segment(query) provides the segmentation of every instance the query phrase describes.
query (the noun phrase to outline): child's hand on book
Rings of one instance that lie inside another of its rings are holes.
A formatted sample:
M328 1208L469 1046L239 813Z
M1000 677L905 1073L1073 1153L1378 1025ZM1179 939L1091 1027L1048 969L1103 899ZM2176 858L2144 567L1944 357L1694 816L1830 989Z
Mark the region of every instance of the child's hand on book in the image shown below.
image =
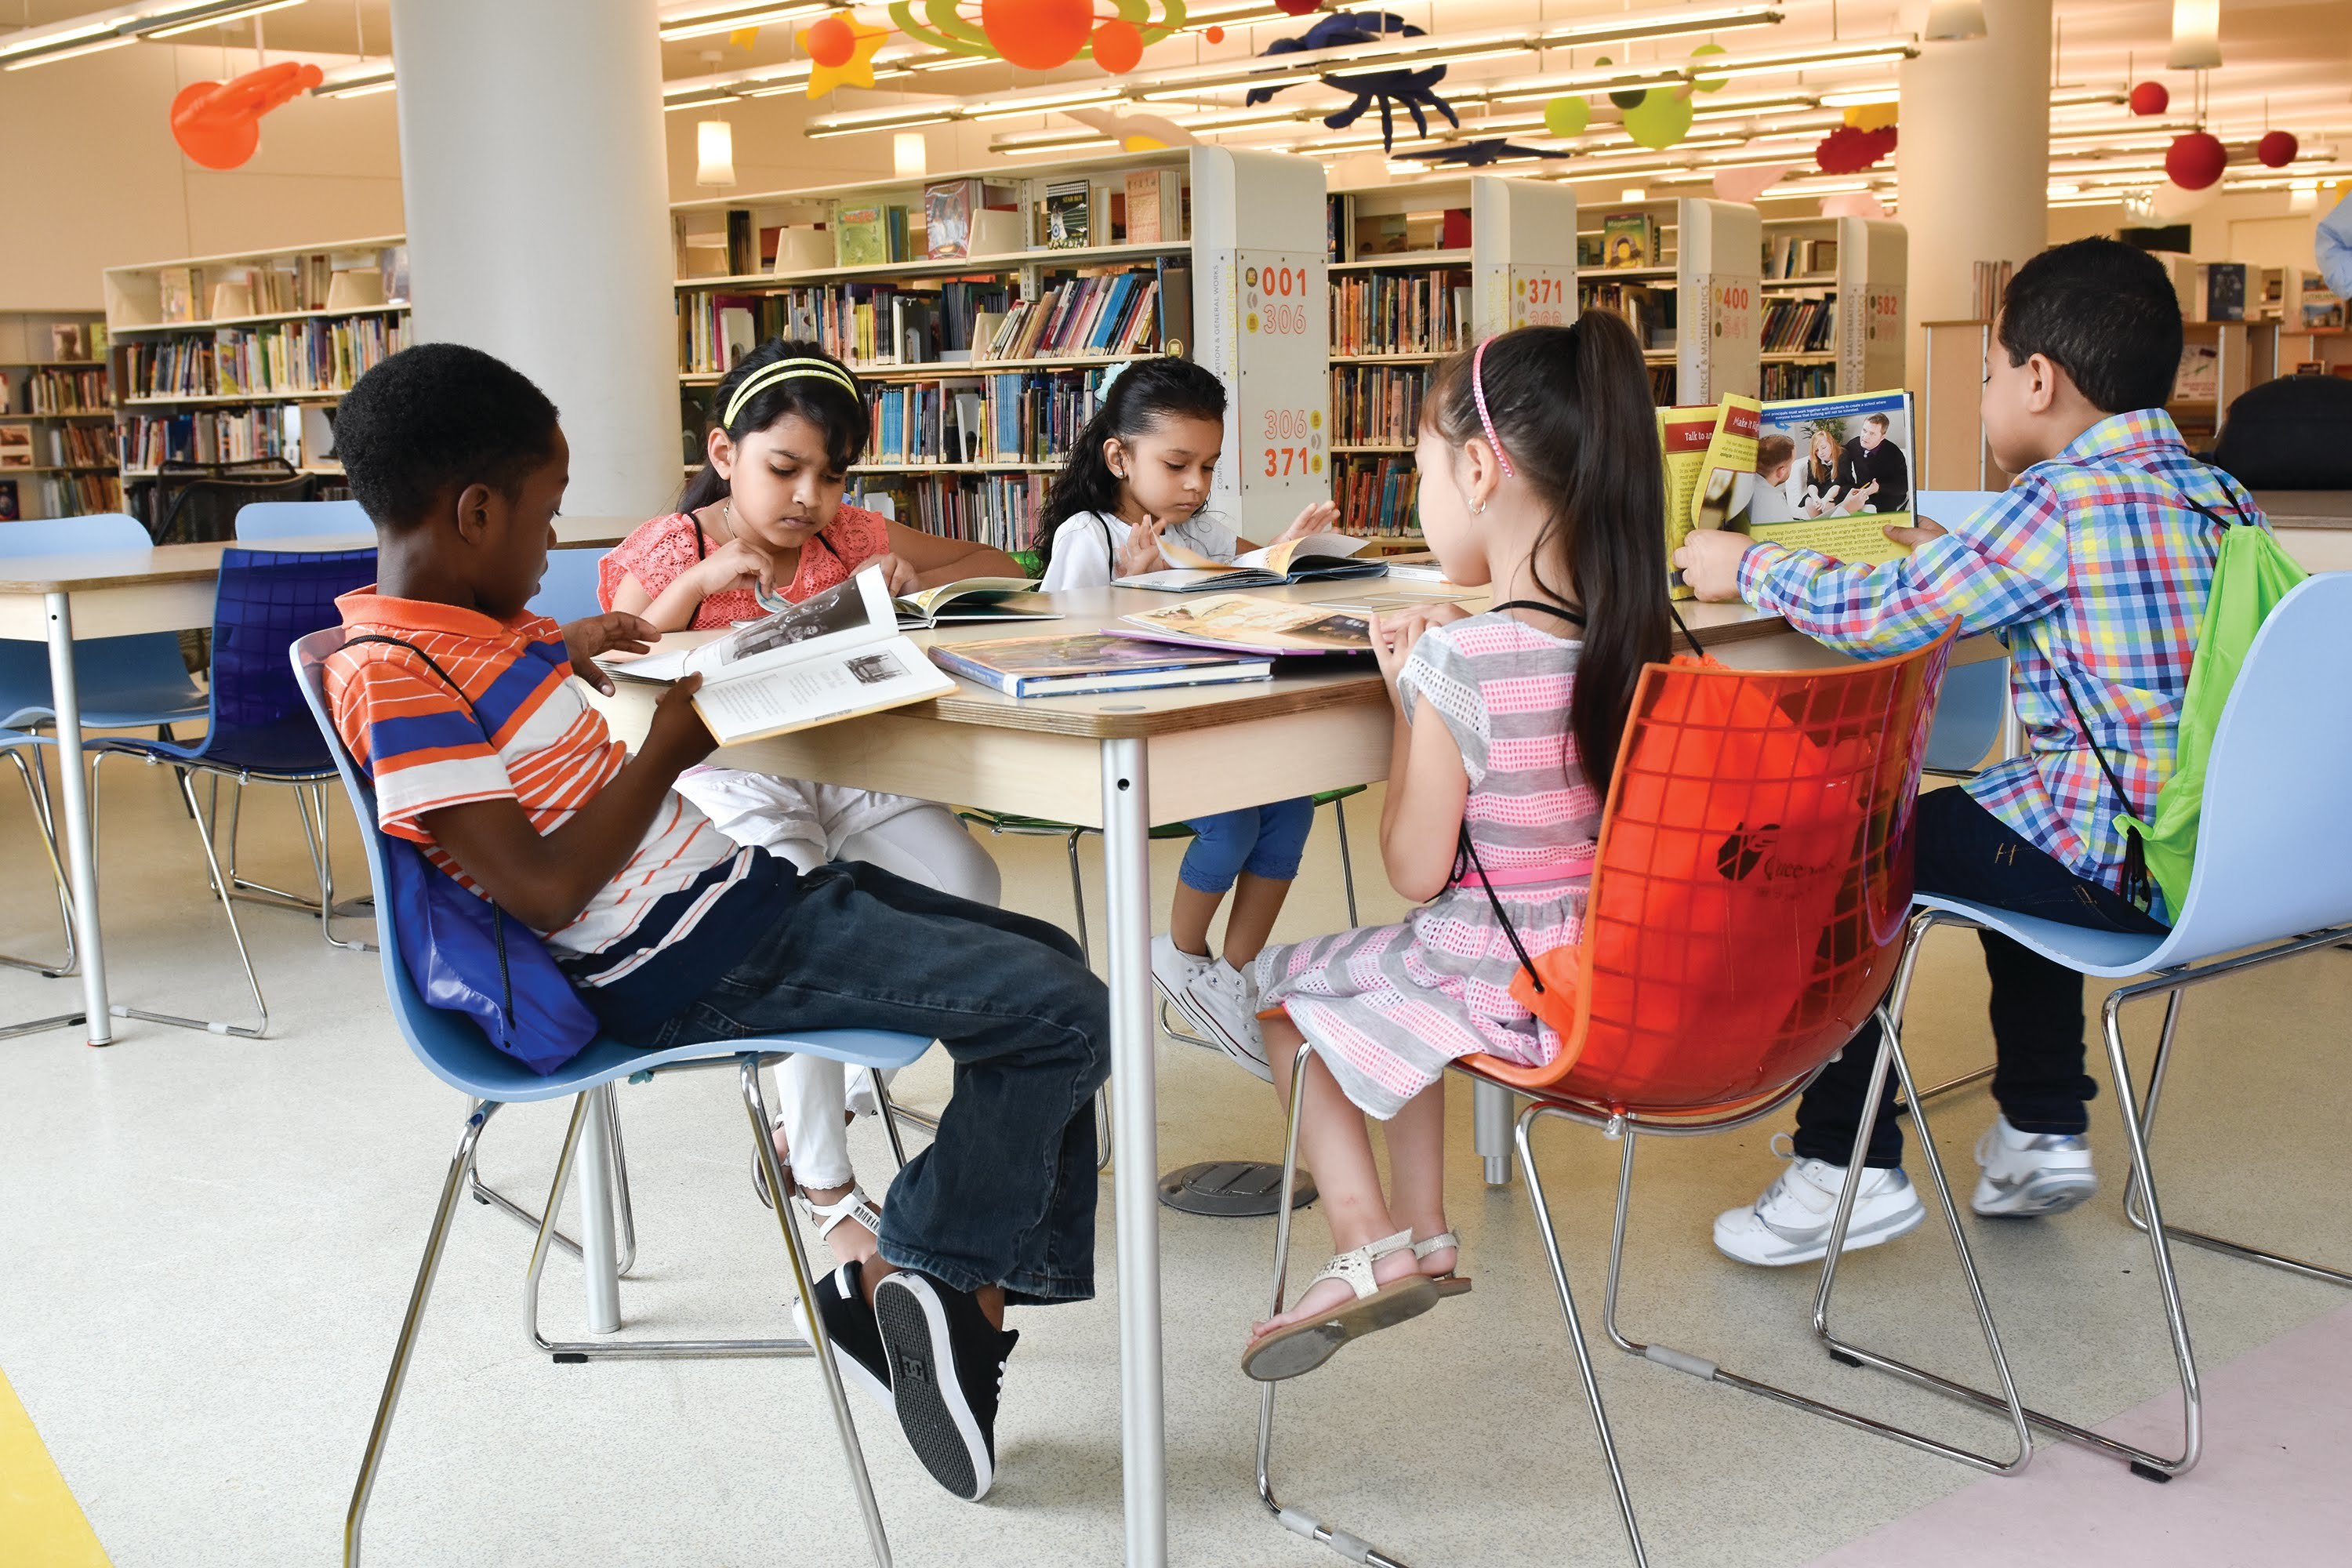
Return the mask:
M1164 569L1168 564L1160 548L1160 535L1165 525L1160 519L1147 515L1129 529L1118 552L1116 576L1136 576Z
M893 596L915 592L921 586L916 570L900 557L887 552L869 559L865 564L880 567L887 589Z
M1931 519L1920 516L1915 518L1913 526L1885 525L1882 531L1890 541L1908 548L1916 548L1948 533L1948 530Z
M1370 635L1378 668L1392 693L1399 679L1420 638L1433 626L1465 618L1466 613L1456 604L1446 602L1386 614L1376 613L1370 616Z
M616 651L644 653L662 636L661 631L641 616L630 613L615 611L580 619L562 628L573 672L600 692L611 696L614 689L609 677L594 661L597 655Z
M1672 564L1682 572L1685 582L1699 600L1710 602L1733 602L1738 600L1738 575L1741 560L1754 542L1747 535L1720 530L1702 529L1692 531L1674 552Z
M703 682L700 672L690 672L675 680L659 697L638 753L675 774L700 763L715 749L716 742L693 704L693 697Z
M1339 513L1335 503L1328 499L1313 502L1305 507L1290 525L1270 543L1269 547L1306 538L1332 530L1339 521Z
M740 535L711 551L698 567L703 597L741 587L752 587L773 594L779 591L775 556Z

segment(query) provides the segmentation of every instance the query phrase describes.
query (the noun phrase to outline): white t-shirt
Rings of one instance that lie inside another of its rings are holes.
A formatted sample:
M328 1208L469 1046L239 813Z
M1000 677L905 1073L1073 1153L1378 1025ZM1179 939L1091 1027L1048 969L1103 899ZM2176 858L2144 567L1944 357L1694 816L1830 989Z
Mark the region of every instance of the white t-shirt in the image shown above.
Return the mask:
M1050 565L1041 585L1044 592L1108 586L1115 574L1116 552L1127 542L1131 525L1113 515L1087 511L1066 520L1055 532ZM1230 563L1239 552L1239 538L1219 522L1197 513L1162 532L1162 536L1219 563Z

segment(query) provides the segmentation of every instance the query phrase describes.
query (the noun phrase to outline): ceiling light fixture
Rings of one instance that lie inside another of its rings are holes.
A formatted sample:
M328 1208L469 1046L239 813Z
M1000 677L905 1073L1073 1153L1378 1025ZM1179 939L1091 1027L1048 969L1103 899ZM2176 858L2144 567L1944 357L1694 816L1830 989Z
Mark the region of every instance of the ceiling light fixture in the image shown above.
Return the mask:
M12 70L73 58L122 47L144 38L167 37L304 3L300 0L177 0L174 4L157 5L150 4L127 5L43 26L26 28L0 37L0 64Z
M1987 19L1981 0L1930 0L1922 36L1930 41L1964 41L1987 37Z
M184 21L142 33L140 37L150 39L168 38L214 26L225 26L236 21L303 4L306 0L261 0L257 4L251 4L217 15L208 15L193 21Z
M2210 69L2223 64L2219 44L2219 0L2174 0L2170 45L2167 59L2168 69Z
M830 0L793 0L788 4L743 5L740 3L717 5L695 5L665 8L657 33L662 42L671 43L772 25L820 15L838 7Z

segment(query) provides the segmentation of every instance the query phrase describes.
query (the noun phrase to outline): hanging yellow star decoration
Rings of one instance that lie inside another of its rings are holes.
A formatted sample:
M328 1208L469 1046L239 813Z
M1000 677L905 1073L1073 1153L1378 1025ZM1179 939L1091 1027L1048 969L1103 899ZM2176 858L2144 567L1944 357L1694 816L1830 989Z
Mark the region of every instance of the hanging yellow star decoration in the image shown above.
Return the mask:
M858 21L854 13L845 8L795 32L796 40L811 59L813 69L807 84L807 97L816 99L845 84L869 88L875 85L873 60L881 44L891 36L890 29L869 26Z

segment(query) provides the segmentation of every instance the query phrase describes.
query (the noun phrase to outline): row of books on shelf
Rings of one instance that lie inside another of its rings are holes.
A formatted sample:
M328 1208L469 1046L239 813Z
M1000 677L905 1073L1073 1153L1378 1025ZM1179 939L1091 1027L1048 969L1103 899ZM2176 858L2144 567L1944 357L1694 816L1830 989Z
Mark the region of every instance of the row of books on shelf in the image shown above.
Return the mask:
M999 320L985 313L975 322L973 339L983 358L1012 359L1089 354L1120 355L1152 351L1165 343L1188 342L1191 334L1190 268L1162 264L1151 268L1069 278L1045 289L1035 300L1015 300Z
M1471 290L1466 268L1389 273L1377 271L1343 275L1334 279L1330 339L1332 353L1340 355L1451 352L1467 345L1471 314Z
M113 467L116 462L112 427L96 424L84 424L41 426L22 423L0 423L0 468Z
M340 320L292 321L257 329L225 329L205 337L131 342L122 348L121 365L126 398L167 398L178 396L257 395L344 392L362 374L409 343L409 326L405 316L361 316Z
M1780 363L1763 364L1759 380L1759 395L1765 401L1828 397L1837 392L1837 371L1834 365L1827 363L1800 364Z
M1415 519L1419 477L1410 455L1352 456L1340 454L1333 459L1333 500L1340 513L1340 531L1360 535L1394 534L1411 531Z
M332 446L327 409L287 406L268 408L201 409L159 416L134 416L123 421L124 468L135 470L153 470L166 462L225 463L278 458L299 467L307 451L325 452Z
M1331 438L1334 445L1410 444L1416 438L1423 404L1431 374L1426 367L1360 366L1336 365L1331 370Z
M110 412L109 377L105 369L74 370L38 367L26 373L20 391L11 385L11 376L0 372L0 413L16 413L37 417Z
M681 363L688 374L723 374L761 342L776 338L814 342L854 366L875 363L931 363L948 356L970 356L975 321L982 314L1002 314L1008 307L1013 290L1002 281L952 280L933 285L855 284L797 287L762 294L686 293L677 300Z
M873 393L873 426L865 461L883 465L1057 461L1097 407L1103 372L1098 371L1006 373L881 385Z
M1646 350L1675 347L1677 290L1629 283L1583 282L1579 285L1579 310L1605 310L1622 315Z
M1034 548L1045 502L1049 477L1042 473L1019 474L861 477L860 489L852 500L866 506L888 497L898 521L943 537L980 543L1011 552Z
M52 474L0 478L0 522L17 521L29 516L56 517L85 515L122 510L120 480L112 474Z
M157 321L163 324L198 324L207 320L316 310L367 308L406 301L410 298L408 254L404 245L347 252L320 252L210 267L173 266L156 269Z
M1792 235L1771 235L1765 237L1762 247L1761 278L1769 280L1834 272L1837 263L1837 241L1833 238L1811 238Z
M1765 300L1759 329L1759 347L1765 353L1827 352L1832 346L1836 321L1835 297L1816 294L1770 297Z
M1599 234L1579 234L1577 264L1580 268L1630 268L1661 266L1660 226L1655 217L1639 211L1604 214Z

